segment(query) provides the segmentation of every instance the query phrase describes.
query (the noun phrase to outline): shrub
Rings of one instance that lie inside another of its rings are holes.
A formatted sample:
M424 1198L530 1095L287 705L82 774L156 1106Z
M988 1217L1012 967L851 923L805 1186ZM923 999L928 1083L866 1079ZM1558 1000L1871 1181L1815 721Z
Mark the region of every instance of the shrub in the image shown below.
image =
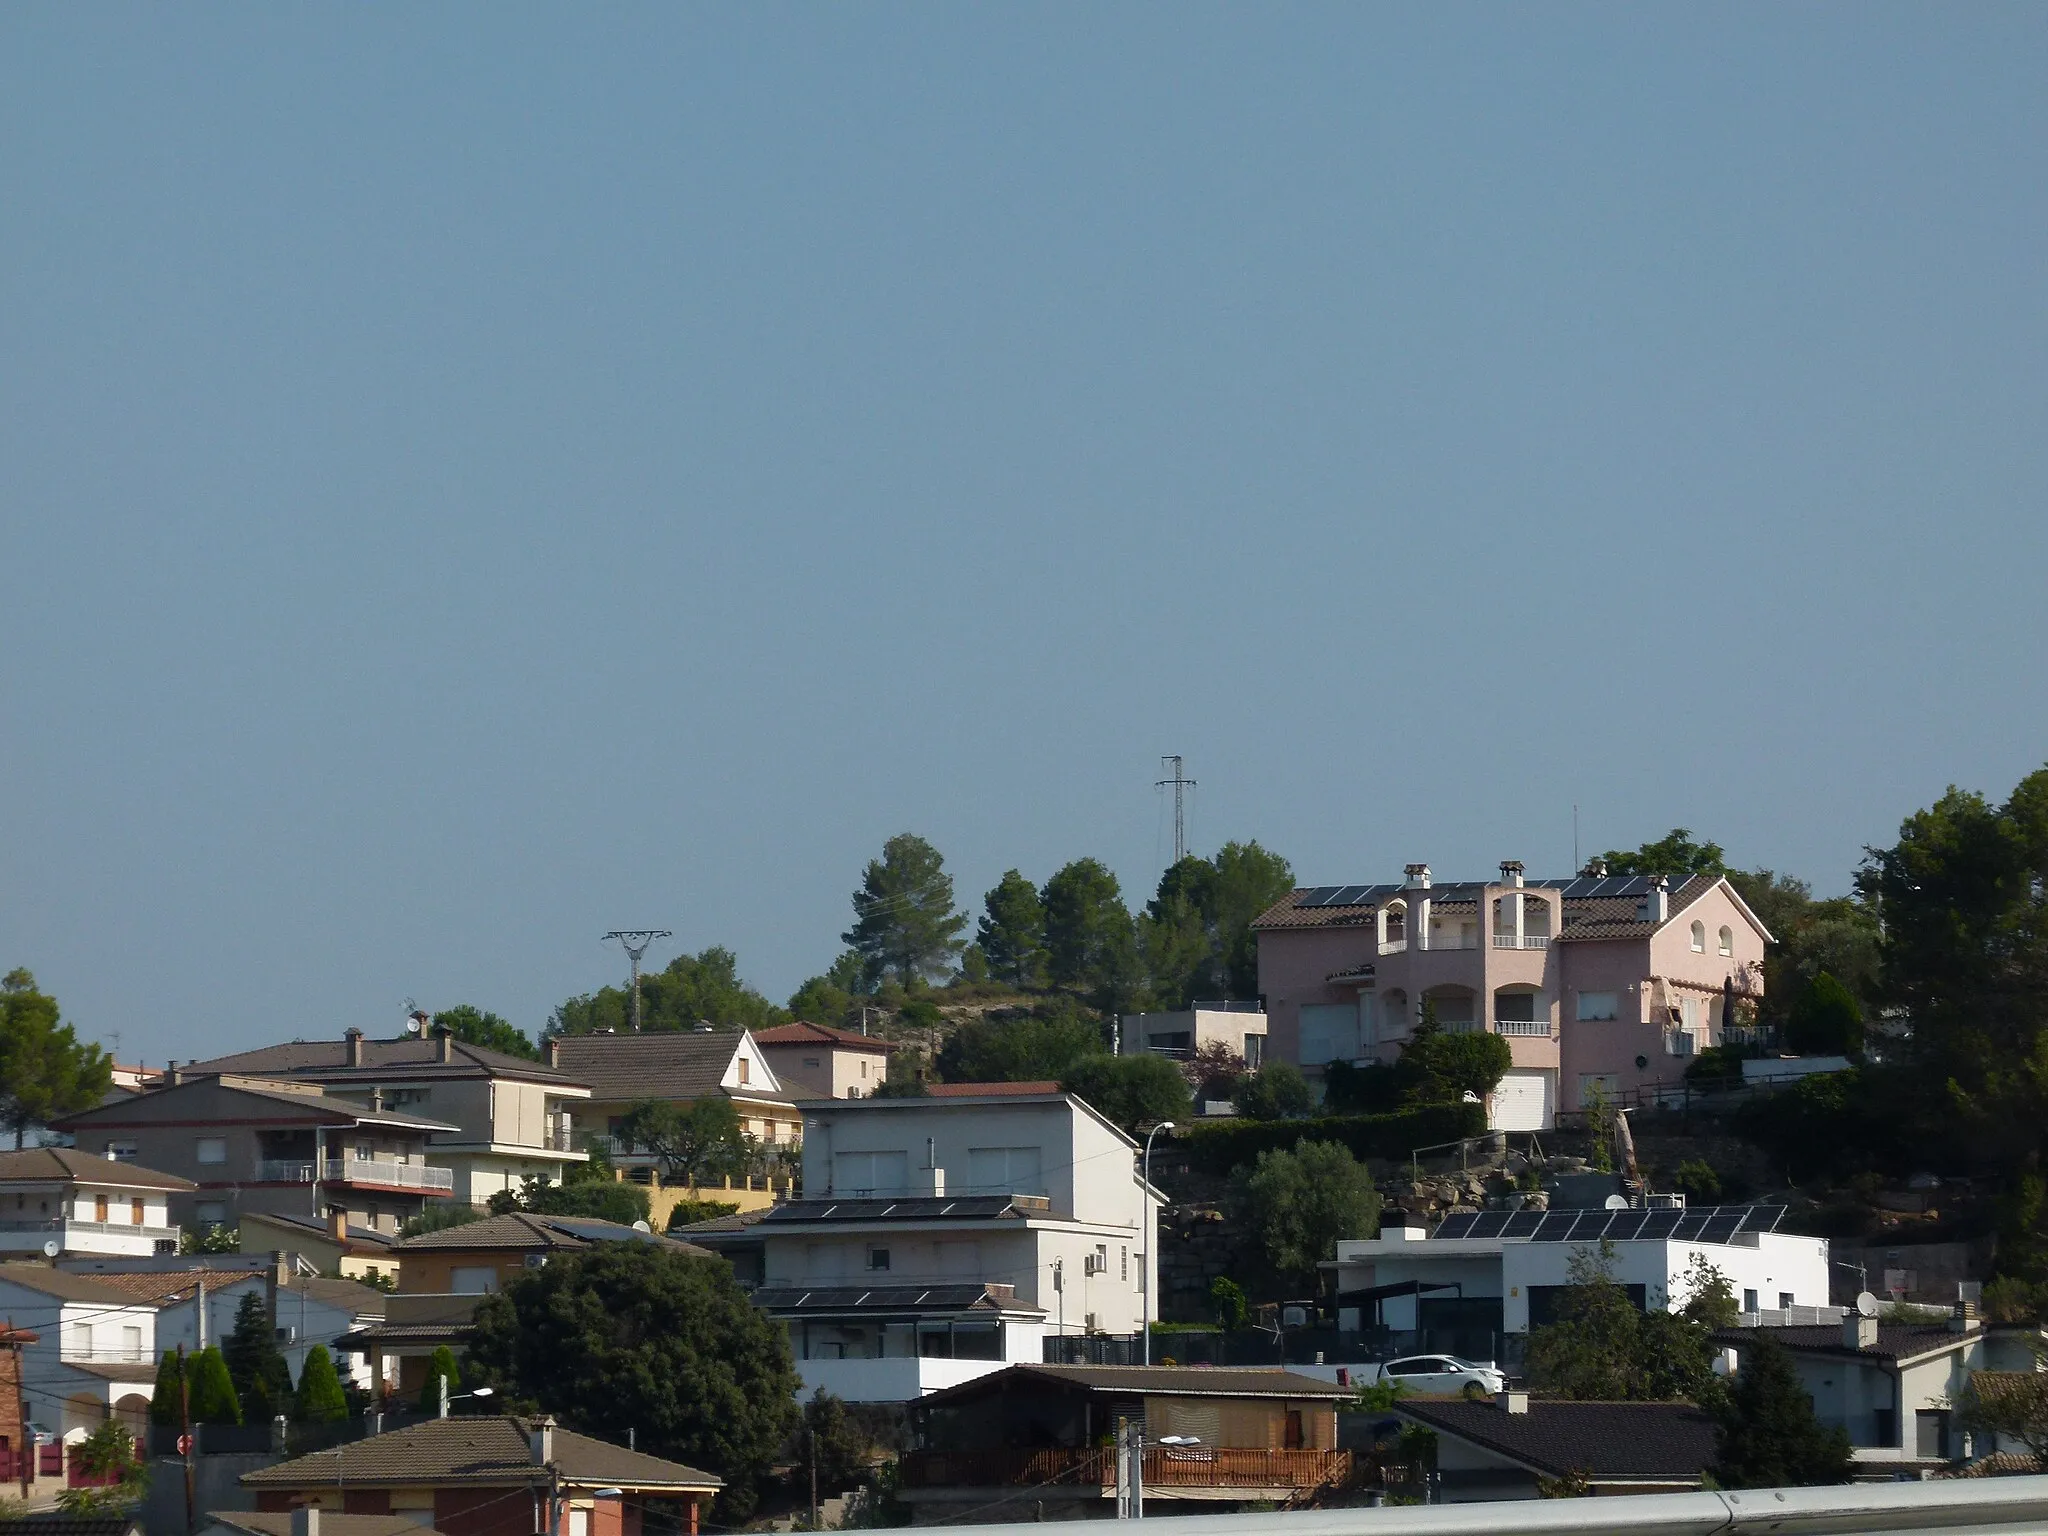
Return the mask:
M1165 1120L1187 1121L1192 1103L1186 1081L1175 1062L1163 1056L1148 1053L1129 1056L1092 1055L1077 1062L1061 1077L1061 1087L1089 1104L1105 1117L1130 1132L1143 1124Z
M1305 1142L1292 1151L1278 1149L1262 1152L1254 1165L1237 1169L1231 1182L1231 1205L1240 1229L1256 1240L1272 1268L1315 1286L1320 1281L1319 1263L1333 1258L1338 1240L1370 1238L1377 1234L1381 1203L1367 1170L1341 1145L1329 1142Z
M1673 1178L1674 1187L1695 1204L1714 1204L1720 1201L1723 1190L1721 1178L1712 1167L1700 1159L1689 1159L1680 1163Z
M1853 996L1832 974L1824 970L1815 976L1793 1001L1785 1027L1785 1041L1793 1051L1806 1055L1861 1055L1864 1026L1861 1011Z
M190 1415L192 1422L202 1424L234 1425L242 1422L239 1403L230 1372L218 1347L209 1346L188 1360Z
M297 1391L296 1414L298 1422L312 1424L338 1422L348 1417L348 1402L330 1354L324 1345L314 1345L309 1351L302 1367Z
M1462 1103L1431 1106L1382 1115L1336 1116L1292 1121L1197 1124L1178 1140L1186 1146L1191 1166L1200 1171L1226 1176L1237 1167L1255 1162L1261 1151L1291 1150L1302 1141L1334 1142L1347 1148L1355 1158L1406 1159L1414 1149L1486 1134L1486 1116L1482 1106Z
M1300 1069L1283 1058L1266 1062L1257 1072L1241 1078L1235 1090L1235 1105L1240 1114L1255 1120L1266 1121L1302 1118L1313 1108L1313 1094Z
M685 1200L677 1200L666 1219L666 1230L670 1232L695 1223L738 1214L738 1203L712 1200Z

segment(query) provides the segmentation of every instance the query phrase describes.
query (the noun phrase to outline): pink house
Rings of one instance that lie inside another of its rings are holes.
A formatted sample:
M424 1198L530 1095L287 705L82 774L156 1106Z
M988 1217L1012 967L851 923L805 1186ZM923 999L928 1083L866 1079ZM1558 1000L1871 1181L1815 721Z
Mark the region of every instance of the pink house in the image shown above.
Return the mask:
M1297 889L1256 919L1260 989L1267 1008L1271 1055L1295 1061L1313 1076L1332 1059L1364 1063L1393 1060L1429 1000L1445 1029L1496 1031L1509 1039L1514 1065L1489 1103L1489 1122L1501 1129L1546 1129L1559 1109L1579 1109L1596 1083L1607 1096L1649 1083L1677 1080L1696 1051L1723 1042L1725 992L1752 999L1760 994L1766 929L1725 879L1694 875L1673 888L1663 877L1607 877L1597 865L1569 881L1526 881L1520 863L1507 862L1495 883L1435 885L1427 864L1409 865L1403 883Z

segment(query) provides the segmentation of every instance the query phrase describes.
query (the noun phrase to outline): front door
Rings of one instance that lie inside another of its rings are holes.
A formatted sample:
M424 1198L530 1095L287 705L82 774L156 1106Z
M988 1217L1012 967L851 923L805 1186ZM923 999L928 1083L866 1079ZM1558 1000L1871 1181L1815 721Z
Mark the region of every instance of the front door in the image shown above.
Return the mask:
M1302 1412L1297 1409L1288 1409L1285 1414L1285 1421L1283 1435L1283 1448L1291 1450L1302 1449L1305 1444L1304 1429Z

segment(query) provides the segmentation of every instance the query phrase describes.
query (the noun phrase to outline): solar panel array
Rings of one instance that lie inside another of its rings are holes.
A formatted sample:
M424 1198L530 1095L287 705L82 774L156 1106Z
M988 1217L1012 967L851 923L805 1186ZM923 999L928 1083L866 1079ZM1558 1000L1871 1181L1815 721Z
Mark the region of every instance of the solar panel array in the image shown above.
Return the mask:
M1432 1236L1437 1239L1477 1238L1555 1242L1658 1240L1728 1243L1739 1232L1773 1232L1786 1213L1784 1206L1746 1205L1676 1209L1668 1208L1608 1210L1604 1209L1470 1213L1448 1216Z
M1566 901L1643 897L1651 888L1650 876L1608 876L1604 877L1577 877L1567 880L1530 880L1527 887L1559 892ZM1297 909L1377 904L1411 889L1400 882L1319 887L1306 890L1296 903ZM1432 885L1430 894L1439 899L1462 897L1468 899L1481 887L1478 881Z

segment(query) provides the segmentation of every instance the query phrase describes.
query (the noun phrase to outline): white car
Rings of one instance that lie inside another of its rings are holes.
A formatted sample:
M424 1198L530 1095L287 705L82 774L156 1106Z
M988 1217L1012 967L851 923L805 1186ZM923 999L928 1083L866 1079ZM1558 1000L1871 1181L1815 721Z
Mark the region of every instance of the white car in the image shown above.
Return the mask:
M1393 1360L1381 1370L1382 1379L1400 1384L1412 1393L1431 1395L1458 1395L1474 1385L1489 1395L1500 1393L1505 1387L1505 1375L1491 1363L1477 1363L1447 1355L1421 1355Z

